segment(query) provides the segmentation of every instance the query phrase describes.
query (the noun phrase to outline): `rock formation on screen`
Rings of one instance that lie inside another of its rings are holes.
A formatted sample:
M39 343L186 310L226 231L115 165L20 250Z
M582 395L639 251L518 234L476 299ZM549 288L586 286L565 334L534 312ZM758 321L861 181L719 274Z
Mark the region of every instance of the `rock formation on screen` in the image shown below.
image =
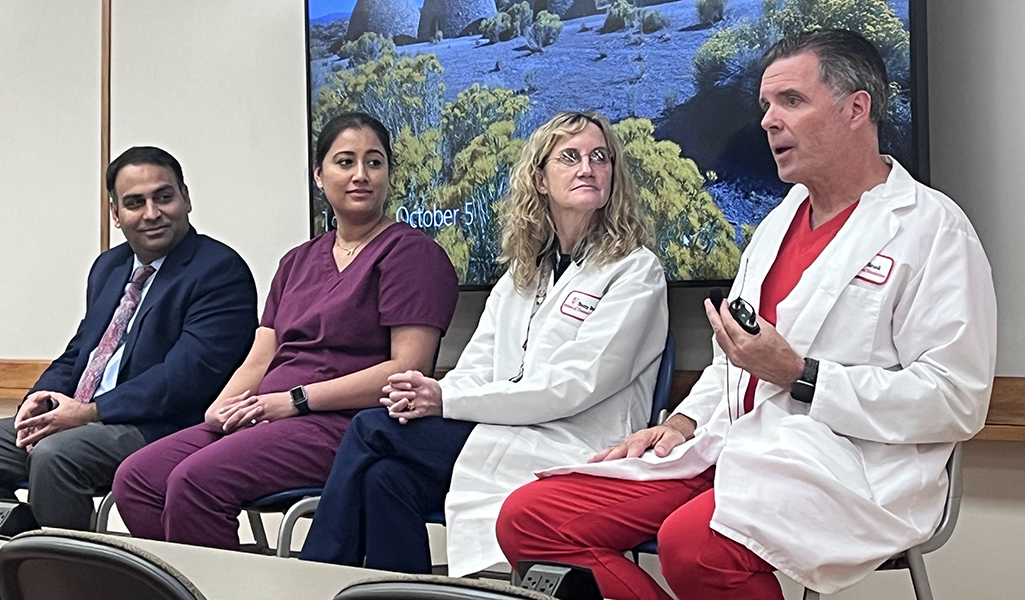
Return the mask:
M423 40L430 39L436 31L441 31L444 37L448 39L467 34L469 27L478 23L483 19L493 17L497 12L495 0L425 0L421 13L418 32L419 39Z
M399 36L416 36L420 18L420 10L414 0L357 0L352 13L346 35L346 40L356 40L364 33L369 32L392 38Z
M558 15L561 19L566 20L597 14L606 8L609 2L600 0L548 0L547 5L547 10L552 13ZM602 4L601 9L598 8L597 4Z

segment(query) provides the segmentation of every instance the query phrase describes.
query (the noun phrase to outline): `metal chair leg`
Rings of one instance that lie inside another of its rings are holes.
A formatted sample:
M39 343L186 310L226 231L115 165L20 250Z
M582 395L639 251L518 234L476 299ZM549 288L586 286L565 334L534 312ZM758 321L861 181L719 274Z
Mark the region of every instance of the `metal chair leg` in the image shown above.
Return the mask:
M803 600L819 600L820 594L816 591L812 590L808 588L805 588L803 598Z
M269 546L262 520L260 513L248 510L246 512L255 542L255 550L260 553L264 552Z
M933 600L933 596L929 582L924 559L920 549L916 548L912 548L905 552L914 590L918 600Z
M108 492L103 498L96 513L94 530L98 533L109 533L109 518L111 510L115 504L115 501L112 493Z
M305 498L297 502L285 512L278 534L278 543L276 551L277 556L287 558L291 556L291 544L295 526L299 519L313 514L319 504L320 496Z

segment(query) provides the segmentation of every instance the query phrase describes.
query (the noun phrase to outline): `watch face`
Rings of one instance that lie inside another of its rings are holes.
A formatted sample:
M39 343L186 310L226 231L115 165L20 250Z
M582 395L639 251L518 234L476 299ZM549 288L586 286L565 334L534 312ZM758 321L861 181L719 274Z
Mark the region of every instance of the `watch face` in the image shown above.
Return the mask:
M297 409L300 415L305 415L310 413L311 411L308 404L308 396L302 386L297 386L289 391L289 392L293 406Z

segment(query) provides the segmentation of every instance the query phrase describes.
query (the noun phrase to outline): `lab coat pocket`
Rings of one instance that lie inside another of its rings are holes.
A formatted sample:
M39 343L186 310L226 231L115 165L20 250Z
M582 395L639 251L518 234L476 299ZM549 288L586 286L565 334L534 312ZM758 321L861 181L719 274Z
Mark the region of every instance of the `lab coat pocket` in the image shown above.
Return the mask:
M825 320L812 350L818 357L834 361L844 365L864 364L870 361L873 351L884 293L879 289L868 289L853 283L844 288Z
M800 415L794 415L781 419L779 427L780 451L789 459L801 463L807 468L829 479L839 483L851 491L867 499L872 499L873 493L866 474L863 456L858 448L849 440L832 432L827 426L806 416Z

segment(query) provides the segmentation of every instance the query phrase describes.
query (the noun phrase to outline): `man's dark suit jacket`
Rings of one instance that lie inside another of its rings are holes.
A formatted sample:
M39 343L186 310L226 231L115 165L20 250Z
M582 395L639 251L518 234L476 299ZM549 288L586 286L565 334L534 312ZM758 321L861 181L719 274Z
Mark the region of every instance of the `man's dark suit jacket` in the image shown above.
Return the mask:
M250 350L257 326L255 284L248 266L230 247L190 229L185 238L166 256L136 314L134 323L126 337L116 387L94 398L101 421L110 424L130 424L136 426L148 442L202 421L205 411ZM79 380L119 304L132 271L134 253L126 242L100 255L93 264L88 281L86 314L65 352L48 367L30 391L47 390L73 396Z

